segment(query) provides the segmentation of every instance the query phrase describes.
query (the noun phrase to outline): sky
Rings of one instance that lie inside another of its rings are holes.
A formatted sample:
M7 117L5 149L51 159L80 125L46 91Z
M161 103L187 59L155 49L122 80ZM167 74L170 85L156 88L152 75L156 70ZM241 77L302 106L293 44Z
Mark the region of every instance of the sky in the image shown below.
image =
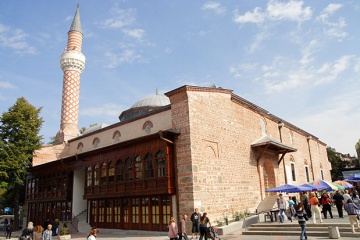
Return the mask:
M82 53L86 56L86 67L81 77L79 117L79 128L96 123L113 124L119 121L117 116L136 102L147 96L155 94L157 89L162 94L184 85L209 86L213 84L225 88L283 119L312 134L340 153L349 153L356 156L355 145L360 140L360 26L360 0L317 1L251 0L196 1L186 0L122 0L98 1L94 0L62 1L47 0L27 1L9 1L0 1L0 113L6 112L15 103L17 98L24 97L36 108L42 107L41 116L44 121L40 134L44 137L43 142L47 143L59 131L63 74L59 62L67 42L67 35L79 2L83 39Z

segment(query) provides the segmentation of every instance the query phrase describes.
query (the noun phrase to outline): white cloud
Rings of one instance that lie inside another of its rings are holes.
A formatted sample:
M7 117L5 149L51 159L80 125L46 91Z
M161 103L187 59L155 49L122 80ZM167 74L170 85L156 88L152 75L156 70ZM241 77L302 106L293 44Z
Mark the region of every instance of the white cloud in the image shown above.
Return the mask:
M16 87L16 86L8 82L2 81L0 81L0 88L7 89L15 89Z
M269 18L269 19L274 20L287 20L299 22L303 21L308 20L310 19L312 15L312 11L310 7L307 7L303 8L304 1L297 1L291 0L291 1L283 3L283 2L274 1L270 1L267 6L267 10Z
M247 51L250 53L252 53L256 50L260 48L263 41L267 39L270 35L271 34L267 33L264 29L264 31L260 32L257 34L256 34L255 38L252 43L251 43L249 47L247 47Z
M353 90L343 92L343 94L337 95L323 101L323 104L319 101L313 108L309 107L307 112L302 112L302 114L296 115L294 119L290 117L289 121L306 130L313 133L329 146L334 147L338 151L345 153L355 154L355 145L359 138L358 131L354 131L358 128L358 123L360 119L360 96L358 93L357 86Z
M116 67L125 63L128 63L145 62L144 58L134 50L130 49L126 49L119 54L118 54L111 52L107 52L105 55L109 62L106 67L109 68L116 68Z
M117 105L112 103L108 103L98 107L89 108L82 110L81 110L79 114L82 116L117 116L125 109L126 109L125 107L121 105Z
M27 40L28 34L27 34L21 29L13 29L0 23L0 47L6 48L10 48L10 49L15 51L18 54L34 54L36 53L36 49L27 42Z
M244 15L240 15L238 9L235 10L234 13L233 21L237 23L243 24L244 23L254 23L259 24L264 22L266 17L264 12L262 12L261 8L257 7L256 7L253 12L250 11L245 13Z
M226 12L226 8L221 5L220 3L216 2L209 1L207 2L203 5L201 9L204 10L210 10L214 12L215 14L220 15L224 15Z
M315 81L315 84L322 84L327 83L333 81L337 78L339 74L343 72L349 68L350 62L354 57L353 55L347 55L343 56L338 59L332 64L327 63L322 66L323 67L319 69L318 72L327 73L327 75L323 77L322 76L319 80ZM325 71L324 67L326 70L330 70L329 71Z
M324 33L331 37L337 38L339 41L343 41L348 35L348 33L347 32L343 30L346 26L347 25L345 19L341 17L336 21L331 21L329 20L332 15L340 9L344 5L338 4L329 4L320 14L316 19L320 21L324 24Z
M266 10L263 11L260 7L256 7L253 11L249 11L242 15L240 14L238 9L235 10L234 13L233 21L240 24L247 23L254 23L259 24L264 22L267 20L276 21L280 21L285 20L299 22L305 21L310 19L312 15L312 11L310 7L303 7L304 1L296 1L292 0L288 2L284 3L272 0L268 2Z
M126 35L131 37L139 41L141 41L145 33L146 32L142 29L133 29L131 30L127 29L123 29L123 31Z
M125 10L117 7L112 7L114 8L110 9L111 18L106 19L103 23L102 25L106 28L123 28L123 27L131 25L135 20L135 10L133 9L129 9Z
M301 50L302 57L300 61L298 62L303 65L307 65L312 62L314 61L314 59L313 55L316 50L318 50L319 44L319 42L318 41L314 39L315 40L311 40L310 43L305 46L306 47Z
M292 73L287 76L287 80L283 81L273 81L265 80L265 85L266 93L271 94L275 93L274 92L278 93L287 90L293 89L299 86L304 80L305 76L302 76L297 73Z

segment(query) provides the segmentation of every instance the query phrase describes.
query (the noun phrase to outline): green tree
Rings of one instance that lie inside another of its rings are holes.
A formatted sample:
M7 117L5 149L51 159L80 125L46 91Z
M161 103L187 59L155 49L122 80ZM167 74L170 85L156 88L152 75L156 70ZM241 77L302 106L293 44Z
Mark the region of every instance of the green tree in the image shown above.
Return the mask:
M14 229L18 229L19 219L19 206L23 204L25 195L24 196L27 170L32 164L32 160L33 152L41 147L42 136L38 135L44 120L39 115L42 108L37 109L29 103L25 98L22 97L17 99L16 103L0 116L0 181L6 183L6 195L11 199L6 199L12 202L14 210Z
M342 171L340 171L346 167L346 162L342 161L340 157L332 148L328 147L327 148L327 152L328 158L332 166L332 167L331 173L332 181L337 181L335 180L343 179Z

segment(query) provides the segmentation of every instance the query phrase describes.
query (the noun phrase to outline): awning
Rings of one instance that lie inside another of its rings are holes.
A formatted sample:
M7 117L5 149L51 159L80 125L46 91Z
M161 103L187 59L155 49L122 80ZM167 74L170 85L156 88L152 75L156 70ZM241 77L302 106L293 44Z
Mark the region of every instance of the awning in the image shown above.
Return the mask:
M252 148L266 147L268 150L272 150L278 152L280 155L281 153L296 152L297 150L297 149L280 142L267 136L265 136L256 141L252 144L251 145Z

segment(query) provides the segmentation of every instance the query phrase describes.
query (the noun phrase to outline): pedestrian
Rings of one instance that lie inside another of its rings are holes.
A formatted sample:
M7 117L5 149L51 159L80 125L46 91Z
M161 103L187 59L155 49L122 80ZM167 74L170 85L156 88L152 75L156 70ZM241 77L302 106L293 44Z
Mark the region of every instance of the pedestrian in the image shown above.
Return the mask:
M9 223L7 218L5 218L4 222L4 226L7 226ZM4 232L4 236L6 236L7 232L5 227Z
M92 229L91 229L87 238L87 240L96 240L96 238L99 232L98 231L96 227L92 227Z
M314 225L316 222L316 214L320 215L319 216L320 222L321 223L323 222L320 211L319 206L318 208L319 201L317 197L314 193L310 193L310 197L309 201L311 208L312 217Z
M284 213L287 217L289 221L290 220L292 223L292 219L288 214L286 210L287 208L287 201L284 199L282 194L280 192L279 197L277 200L277 203L279 211L280 224L281 223L285 222L284 221L283 216Z
M169 236L170 240L177 240L178 234L178 228L175 222L175 218L173 217L171 217L168 227L169 231L168 234L168 238Z
M289 205L289 209L290 211L291 217L295 217L295 212L296 214L295 207L295 203L293 199L293 197L289 196L289 202L288 200Z
M43 238L41 239L46 240L52 240L52 234L53 236L52 229L52 225L50 224L48 224L47 228L44 232L43 234Z
M42 226L41 225L37 225L35 228L34 232L33 233L33 240L42 240L43 232L44 230Z
M181 222L180 220L179 236L179 240L188 240L187 234L186 231L186 223L185 223L187 219L187 215L183 214L182 217Z
M356 190L354 190L351 197L352 197L353 202L357 207L358 205L358 209L360 205L360 201L358 193Z
M303 207L299 204L295 206L296 211L295 216L297 217L299 225L300 225L301 229L300 240L303 240L305 236L305 239L309 239L307 238L306 227L306 222L308 219L307 215L304 212L304 211Z
M13 230L13 223L12 219L11 219L6 226L6 235L5 239L11 239L11 237Z
M192 237L191 239L197 239L199 235L200 231L200 221L201 215L198 210L198 208L195 208L195 209L190 218L190 219L192 223ZM195 234L195 238L194 237Z
M325 219L327 219L327 212L329 212L330 217L333 218L332 211L332 202L330 198L326 192L325 191L322 195L321 201L323 212L322 210Z
M199 240L202 240L204 236L204 239L207 240L208 232L208 223L210 227L211 225L210 220L207 216L207 214L208 213L204 212L200 219L200 236Z
M307 214L307 215L310 219L312 215L311 211L311 207L309 202L309 198L307 192L303 191L305 192L302 192L302 199L301 203L303 207L303 208Z
M360 227L358 219L358 208L353 202L351 198L349 199L348 199L344 206L344 208L347 213L349 217L350 225L353 234L354 232L355 234L354 224L358 225L357 226L357 229L360 229Z
M34 229L33 222L29 221L31 222L28 222L27 228L24 229L20 237L21 240L28 240L33 239L33 231Z
M342 195L339 191L340 190L337 190L334 195L333 198L334 202L338 212L339 218L343 218L343 211L344 199Z
M348 199L351 199L351 197L348 190L345 190L344 195L343 193L344 203L347 203Z

